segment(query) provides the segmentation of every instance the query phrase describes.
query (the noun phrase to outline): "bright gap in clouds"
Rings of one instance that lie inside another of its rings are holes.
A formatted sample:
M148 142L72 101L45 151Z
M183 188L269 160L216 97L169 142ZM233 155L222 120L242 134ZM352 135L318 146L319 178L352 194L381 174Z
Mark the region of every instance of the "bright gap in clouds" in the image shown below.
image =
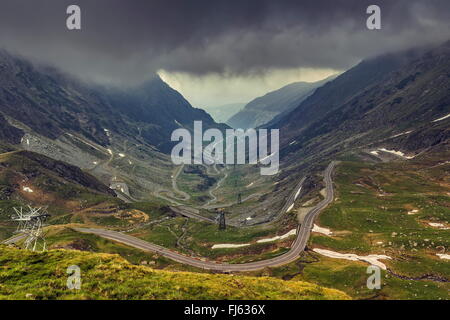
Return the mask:
M180 93L195 107L204 108L235 103L246 103L271 91L276 90L288 84L301 81L308 82L314 82L319 81L340 72L341 70L309 68L296 68L298 69L276 70L272 70L261 73L246 75L227 75L211 74L200 76L187 73L160 71L158 73L163 80Z

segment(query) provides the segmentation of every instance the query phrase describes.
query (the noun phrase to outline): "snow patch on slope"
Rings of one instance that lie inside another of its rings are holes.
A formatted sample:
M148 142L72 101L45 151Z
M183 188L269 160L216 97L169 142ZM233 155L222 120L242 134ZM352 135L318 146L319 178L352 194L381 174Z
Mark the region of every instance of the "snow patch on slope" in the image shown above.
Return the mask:
M280 240L290 237L288 236L296 235L297 230L295 229L293 229L291 230L285 234L280 236L276 236L271 238L267 238L258 240L257 243L263 243L270 242L278 240Z
M444 224L440 223L435 223L429 222L428 224L433 227L441 229L446 230L450 229L450 228L447 228Z
M314 224L313 229L312 227L312 232L315 232L323 234L328 236L332 235L332 233L330 229L318 226L319 225Z
M450 114L447 115L437 119L433 120L433 122L436 122L444 120L450 117Z
M212 249L216 249L231 248L238 248L248 246L251 244L217 244L212 246Z
M412 156L406 156L403 152L394 150L389 150L384 148L380 148L379 150L385 152L393 154L401 157L407 159L411 159L415 157Z
M385 264L377 260L382 259L391 259L391 257L384 255L377 255L359 256L355 254L346 254L335 252L328 250L316 248L314 248L313 251L325 256L338 259L342 259L354 261L363 261L369 263L369 264L377 266L384 270L388 269L387 268Z
M392 136L389 138L395 138L400 136L409 134L410 133L414 131L411 130L409 131L403 132Z

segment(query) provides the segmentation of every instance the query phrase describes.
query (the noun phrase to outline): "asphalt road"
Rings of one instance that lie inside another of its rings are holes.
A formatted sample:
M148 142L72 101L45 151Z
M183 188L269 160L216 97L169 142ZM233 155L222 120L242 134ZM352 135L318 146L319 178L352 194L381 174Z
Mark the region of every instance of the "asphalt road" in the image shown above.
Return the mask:
M23 234L20 234L16 235L2 242L5 244L12 244L25 238L26 238L27 235Z
M201 215L193 211L186 208L182 207L171 206L170 209L175 212L183 216L211 223L217 223L215 220Z
M179 189L177 185L177 180L179 176L183 170L184 166L184 164L177 169L175 174L172 177L172 188L174 191L182 196L182 198L175 197L177 200L186 201L190 199L191 197L189 194Z
M295 261L304 250L310 235L314 220L318 215L327 205L333 201L334 195L332 180L331 176L336 163L332 162L326 169L324 173L324 181L326 185L326 197L316 206L307 213L303 222L297 229L297 237L293 243L290 250L286 253L277 257L261 261L239 264L216 263L212 261L202 260L187 256L181 254L160 246L145 241L119 232L101 229L81 228L75 228L78 232L90 233L146 251L154 252L178 262L200 268L210 270L226 272L253 271L263 269L267 267L274 267L284 265L289 263ZM294 201L290 196L287 202ZM287 207L293 203L291 202Z

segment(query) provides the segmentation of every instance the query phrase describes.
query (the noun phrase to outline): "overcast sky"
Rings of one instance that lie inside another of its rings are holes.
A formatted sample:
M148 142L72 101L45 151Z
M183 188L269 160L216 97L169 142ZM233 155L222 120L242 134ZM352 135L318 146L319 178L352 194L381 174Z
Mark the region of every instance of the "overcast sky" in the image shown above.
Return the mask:
M352 0L312 1L252 0L248 1L220 0L131 0L0 0L0 46L40 62L51 64L84 80L133 86L159 72L166 81L181 92L196 106L217 105L236 102L243 102L294 81L315 81L348 68L365 58L385 52L450 40L450 0ZM66 27L66 7L71 4L79 4L82 12L82 31L69 31ZM366 7L374 3L381 7L382 29L373 31L366 28Z

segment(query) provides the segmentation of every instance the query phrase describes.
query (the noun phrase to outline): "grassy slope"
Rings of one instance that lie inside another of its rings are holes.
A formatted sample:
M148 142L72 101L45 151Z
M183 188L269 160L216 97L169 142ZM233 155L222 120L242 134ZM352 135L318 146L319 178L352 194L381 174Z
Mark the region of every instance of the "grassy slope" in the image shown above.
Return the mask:
M313 234L310 246L321 247L340 252L353 252L359 254L387 254L395 259L384 262L396 273L410 278L430 274L449 279L448 261L437 258L435 254L449 245L449 231L430 227L427 222L448 223L450 184L449 165L439 165L448 155L438 155L436 159L430 158L405 162L396 162L384 164L370 164L358 162L356 158L344 162L339 166L335 179L337 200L322 213L318 221L320 225L332 229L335 235L331 237ZM323 286L339 289L356 298L429 299L448 299L449 284L429 281L401 280L383 271L383 290L368 290L366 286L366 263L327 258L308 251L299 261L290 265L253 274L313 282ZM279 254L279 248L264 248L264 253L253 256L255 248L225 249L212 252L209 248L211 243L232 242L246 242L258 237L268 236L272 230L255 228L237 233L233 227L219 233L216 226L194 221L181 218L172 218L151 227L139 228L131 233L146 239L184 252L184 248L176 248L176 239L183 234L183 226L189 230L183 238L183 246L201 255L216 258L229 255L227 261L234 262L252 260ZM117 253L132 263L151 262L154 268L167 268L172 262L103 240L68 231L48 236L49 244L64 245L82 239L91 245L90 250L98 252ZM138 203L129 206L146 212L153 221L165 216L158 204ZM103 225L114 217L103 214L97 224ZM412 216L406 213L413 209L419 209L418 213ZM191 271L191 269L173 265L174 269Z
M132 264L150 264L155 268L160 269L167 268L171 270L190 271L202 272L202 270L176 263L173 261L165 258L153 253L147 252L105 239L95 235L82 233L75 231L69 227L61 226L53 226L46 229L46 242L49 249L73 249L92 252L95 253L104 253L117 254ZM17 243L20 247L21 242Z
M242 258L247 261L258 259L257 255L270 253L275 254L280 253L275 246L282 245L286 248L290 245L292 238L288 239L288 243L273 242L261 244L257 244L256 240L263 238L268 238L277 235L283 234L292 229L296 224L294 216L287 216L278 223L270 225L241 228L229 227L225 230L219 230L217 225L198 221L194 219L188 219L180 217L172 218L152 225L148 225L134 230L129 234L153 243L182 252L186 254L193 254L211 259L232 262L243 261ZM233 243L237 244L248 243L252 243L252 245L247 247L228 249L210 249L215 244L222 244L225 243ZM142 209L154 219L151 212ZM236 258L241 259L235 261ZM259 258L264 258L265 255Z
M65 250L53 250L43 253L36 253L6 247L2 247L0 251L0 299L25 299L27 295L37 299L348 299L347 295L339 291L325 288L309 283L294 281L286 281L270 278L261 278L242 276L234 276L218 274L213 275L184 272L173 272L157 270L146 267L132 265L117 255L99 254ZM82 288L78 291L71 291L66 288L67 275L66 268L72 265L77 265L81 268Z
M10 236L17 225L10 220L10 215L14 208L29 204L33 206L48 206L48 211L51 216L47 223L52 224L72 223L72 213L102 203L109 203L117 206L121 201L104 191L108 188L89 175L76 168L30 152L17 151L8 153L0 154L0 239L4 239ZM55 170L48 169L38 162L42 159L55 166ZM32 193L23 191L24 186L33 189ZM97 190L83 185L83 183L99 189ZM73 180L71 178L80 179L80 184ZM69 178L65 178L66 171Z
M448 224L450 217L450 197L449 164L437 165L446 161L429 158L420 160L375 164L370 164L352 161L344 162L338 167L335 182L338 199L319 216L318 224L331 229L334 233L333 237L313 234L309 247L320 247L343 253L372 254L385 254L392 257L392 260L382 260L394 273L412 278L430 275L450 279L450 270L448 260L439 259L435 254L450 246L450 230L442 230L429 226L426 222L432 222ZM274 270L274 275L283 276L301 271L295 278L342 290L357 298L415 299L448 299L449 282L406 280L395 277L389 272L383 272L382 290L367 290L366 263L327 258L317 254L310 252L303 256L303 262ZM448 155L441 155L435 159L448 159ZM417 214L408 215L408 211L418 210Z

